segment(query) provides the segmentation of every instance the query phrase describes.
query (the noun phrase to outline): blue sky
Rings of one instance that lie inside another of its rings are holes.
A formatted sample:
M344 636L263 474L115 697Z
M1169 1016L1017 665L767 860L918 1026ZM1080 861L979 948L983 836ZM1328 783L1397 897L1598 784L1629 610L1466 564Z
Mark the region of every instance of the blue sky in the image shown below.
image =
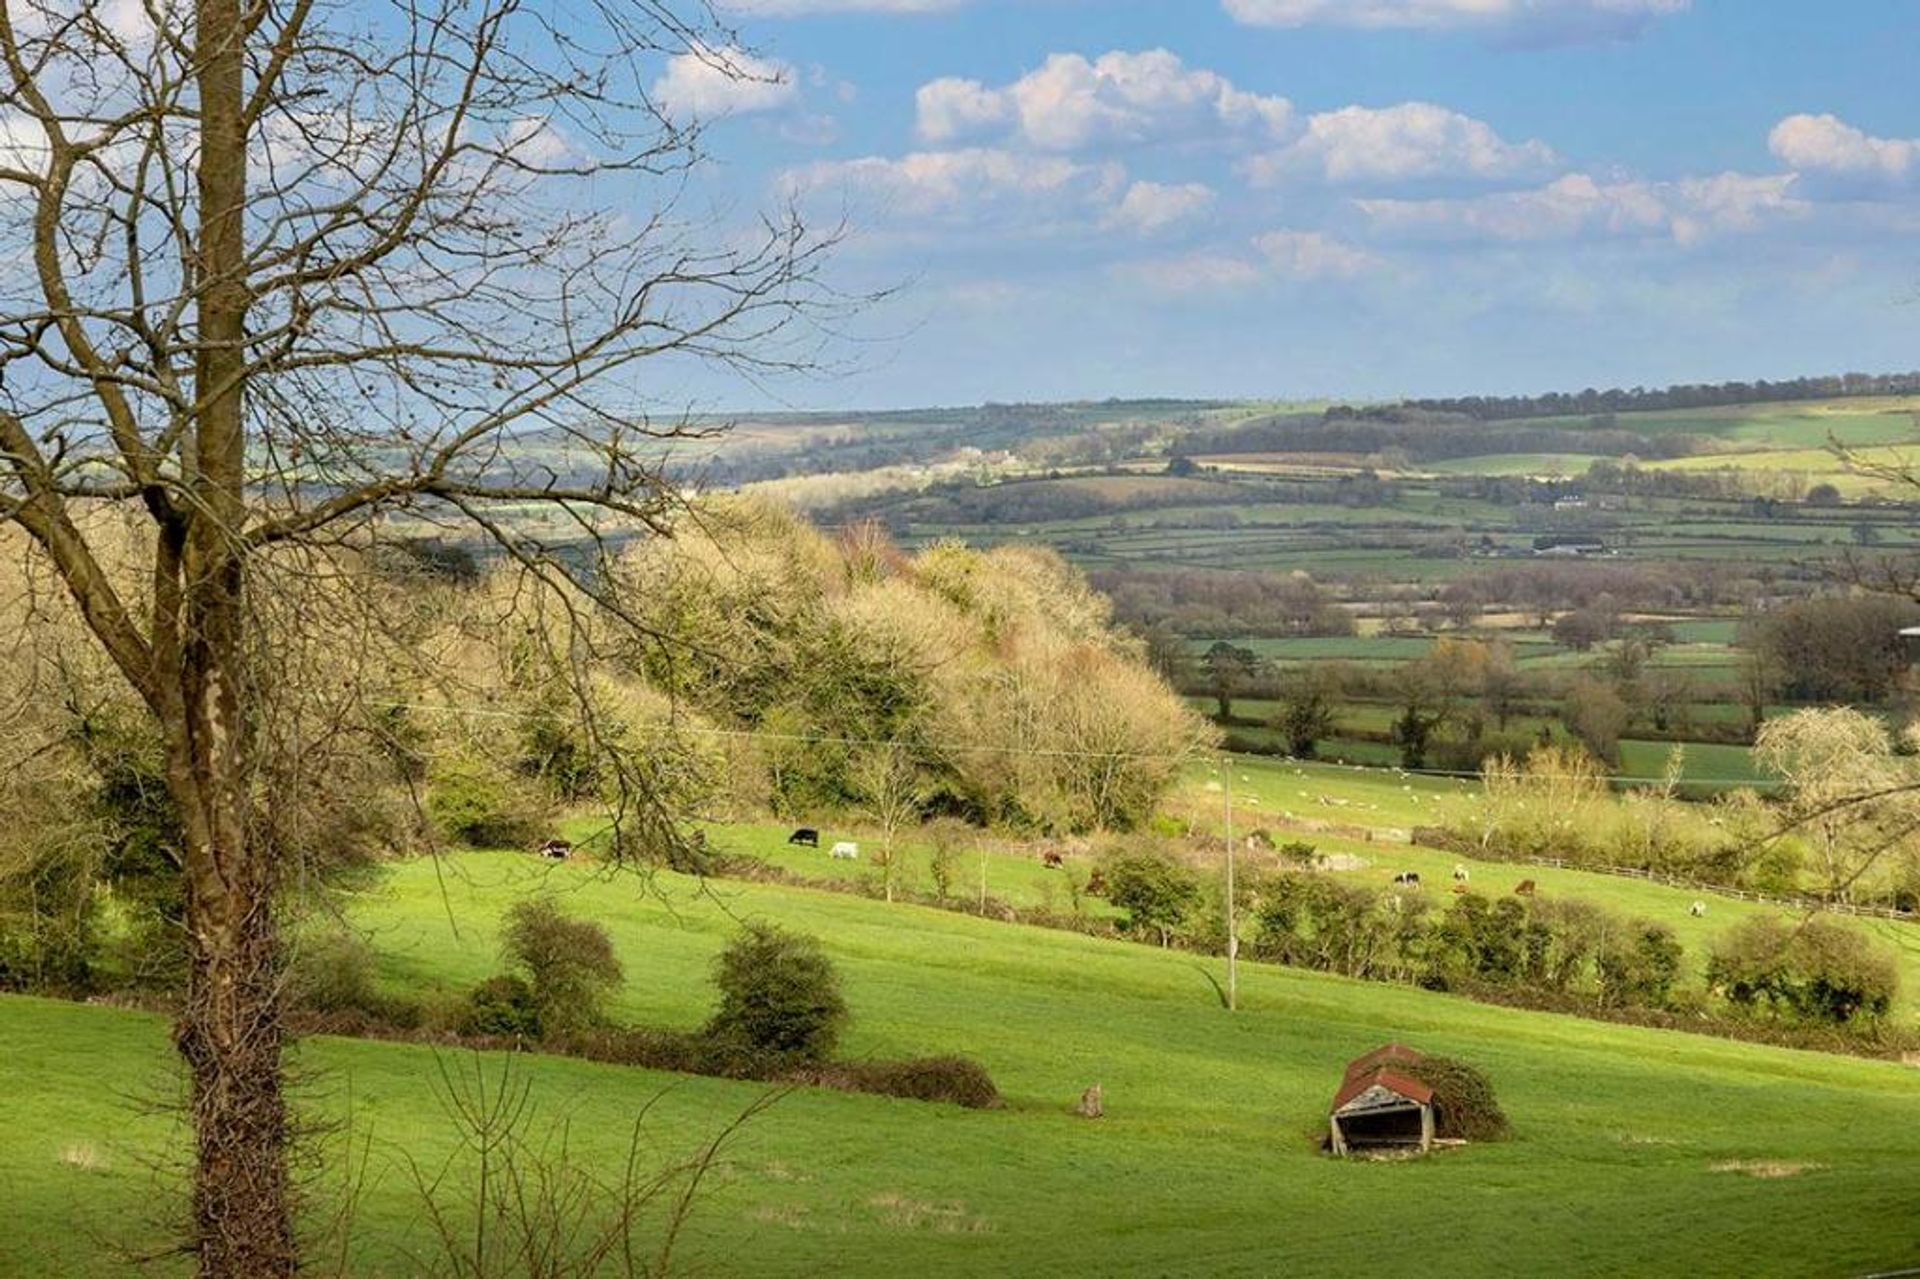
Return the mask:
M1920 367L1920 97L1910 86L1920 7L1908 0L1081 0L732 0L740 63L761 78L730 84L690 63L664 69L657 89L671 111L707 120L716 164L698 194L740 208L792 198L815 219L850 223L830 277L846 290L897 290L850 320L830 349L833 374L756 388L716 383L702 392L720 407L865 407L1141 395L1296 397L1504 392Z

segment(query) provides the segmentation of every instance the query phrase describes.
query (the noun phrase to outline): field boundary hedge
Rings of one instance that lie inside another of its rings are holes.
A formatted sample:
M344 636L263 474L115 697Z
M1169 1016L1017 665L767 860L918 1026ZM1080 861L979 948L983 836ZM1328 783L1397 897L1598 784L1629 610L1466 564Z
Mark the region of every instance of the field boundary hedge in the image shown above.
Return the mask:
M1704 892L1739 900L1798 910L1827 912L1862 918L1872 918L1912 924L1920 923L1920 913L1887 907L1854 904L1815 897L1784 897L1642 868L1533 856L1518 857L1492 846L1484 846L1437 827L1415 827L1410 842L1421 847L1515 865L1528 865L1611 875Z

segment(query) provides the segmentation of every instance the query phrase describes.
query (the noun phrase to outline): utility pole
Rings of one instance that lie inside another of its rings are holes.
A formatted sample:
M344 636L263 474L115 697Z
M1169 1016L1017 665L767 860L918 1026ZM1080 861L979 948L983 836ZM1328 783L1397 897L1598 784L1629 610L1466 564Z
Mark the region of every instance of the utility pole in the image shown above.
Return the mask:
M1235 892L1235 844L1233 827L1231 763L1229 757L1222 756L1222 768L1224 811L1224 829L1226 846L1225 899L1227 934L1227 1004L1230 1011L1237 1011L1237 956L1238 946Z

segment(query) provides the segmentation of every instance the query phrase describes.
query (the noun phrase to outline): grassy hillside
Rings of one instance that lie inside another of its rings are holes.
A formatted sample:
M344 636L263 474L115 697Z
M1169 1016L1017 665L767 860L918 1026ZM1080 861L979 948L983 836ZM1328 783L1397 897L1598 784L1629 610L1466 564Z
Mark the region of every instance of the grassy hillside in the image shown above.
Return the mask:
M737 917L771 919L821 934L842 970L857 1019L848 1049L857 1056L964 1050L990 1065L1010 1103L993 1113L809 1091L790 1097L746 1134L696 1225L696 1246L709 1273L1273 1273L1846 1274L1920 1263L1920 1073L1892 1066L1479 1006L1449 997L1247 964L1239 1016L1220 1010L1194 957L804 890L602 875L503 854L473 854L440 864L409 862L352 906L374 931L386 979L410 988L472 981L495 967L492 921L507 902L540 890L609 925L628 970L622 1014L687 1027L705 1014L705 969ZM132 1099L162 1091L171 1065L162 1023L146 1015L11 997L0 1001L0 1079L15 1117L0 1155L13 1228L0 1236L0 1273L106 1273L115 1262L105 1240L126 1240L162 1203L146 1163L164 1150L169 1124L135 1114ZM1518 1138L1409 1165L1351 1165L1325 1159L1312 1144L1342 1061L1388 1037L1475 1059L1492 1073ZM433 1098L436 1055L424 1048L316 1039L298 1054L311 1109L372 1141L354 1265L361 1273L410 1273L398 1250L424 1243L399 1155L432 1164L449 1140ZM757 1095L757 1087L535 1057L519 1059L545 1117L570 1117L575 1152L614 1161L636 1109L667 1087L653 1123L666 1148L682 1150ZM1081 1088L1097 1080L1105 1087L1110 1117L1092 1124L1068 1113Z

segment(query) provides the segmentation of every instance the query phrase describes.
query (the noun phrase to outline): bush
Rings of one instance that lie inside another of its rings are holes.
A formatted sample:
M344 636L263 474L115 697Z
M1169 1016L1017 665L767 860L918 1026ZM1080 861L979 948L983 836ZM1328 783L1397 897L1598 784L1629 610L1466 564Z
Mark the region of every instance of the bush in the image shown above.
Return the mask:
M946 902L952 895L960 865L963 841L966 837L965 827L955 822L943 819L932 823L927 832L929 840L928 863L929 875L937 900Z
M482 761L466 757L437 766L428 787L427 811L436 828L446 837L475 848L524 848L537 843L549 834L552 809L535 785Z
M594 922L570 918L549 900L537 899L516 903L505 915L503 949L507 963L526 979L540 1035L564 1035L604 1023L605 1005L624 977L607 930Z
M489 978L471 991L459 1023L460 1032L471 1035L541 1037L541 1026L532 988L525 980L508 973Z
M1002 1101L992 1078L983 1066L965 1057L950 1055L926 1058L861 1063L845 1067L848 1085L859 1091L920 1101L947 1102L968 1108L980 1109L997 1107Z
M1525 908L1518 899L1510 897L1491 899L1472 892L1456 897L1438 925L1435 936L1437 976L1480 981L1497 985L1513 985L1522 980L1527 962L1528 950L1524 924Z
M379 991L377 984L377 959L369 943L354 933L338 932L307 939L295 950L287 974L287 996L291 1007L325 1016L357 1015L388 1026L407 1030L419 1025L423 1014L418 1004Z
M1606 1004L1661 1008L1670 1002L1674 983L1678 977L1683 949L1668 926L1639 919L1608 939L1599 951L1596 962L1602 1000Z
M1199 883L1192 869L1167 857L1150 852L1117 856L1104 867L1105 896L1113 904L1128 912L1128 927L1136 931L1158 930L1163 946L1199 899Z
M1305 868L1312 867L1317 856L1317 847L1312 844L1296 840L1280 844L1276 850L1280 857L1293 864Z
M1883 1017L1890 1008L1897 988L1897 971L1892 957L1856 931L1817 917L1796 928L1777 918L1762 915L1744 922L1717 941L1708 965L1708 983L1737 1006L1753 1009L1764 1005L1768 1011L1809 1022L1838 1025Z
M1285 873L1260 880L1257 887L1259 929L1255 957L1361 978L1410 980L1424 976L1428 918L1426 901L1420 894L1384 894L1330 876Z
M816 939L763 924L749 925L718 957L714 970L722 1001L705 1030L712 1042L770 1060L795 1063L823 1061L830 1056L849 1017L836 972Z
M1430 1056L1418 1063L1404 1066L1405 1071L1432 1089L1435 1114L1435 1133L1437 1137L1481 1141L1500 1140L1510 1135L1510 1125L1496 1099L1490 1082L1484 1073L1471 1064L1453 1058Z

